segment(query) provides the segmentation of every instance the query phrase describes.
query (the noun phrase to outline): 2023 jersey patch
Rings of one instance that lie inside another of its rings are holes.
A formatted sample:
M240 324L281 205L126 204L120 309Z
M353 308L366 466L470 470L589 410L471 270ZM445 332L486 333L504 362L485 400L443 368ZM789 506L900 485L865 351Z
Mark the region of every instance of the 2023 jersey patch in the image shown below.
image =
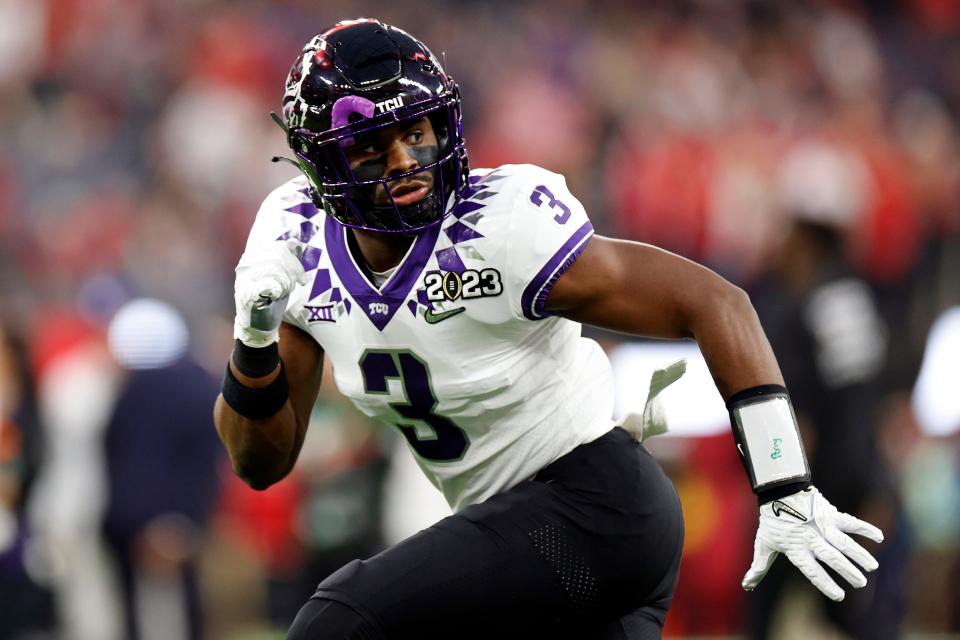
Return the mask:
M492 297L500 295L503 290L500 272L492 267L478 271L469 269L459 273L453 271L445 272L431 272L424 276L424 284L428 300L438 302L447 300L453 301L461 298L465 300L483 297Z

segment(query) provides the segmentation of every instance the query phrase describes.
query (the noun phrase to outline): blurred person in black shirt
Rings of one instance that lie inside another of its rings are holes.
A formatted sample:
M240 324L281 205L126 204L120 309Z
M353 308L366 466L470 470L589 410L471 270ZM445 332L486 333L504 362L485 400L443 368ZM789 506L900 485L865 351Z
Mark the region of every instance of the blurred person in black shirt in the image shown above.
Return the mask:
M793 395L794 407L807 449L813 475L840 510L887 525L883 528L891 533L896 500L890 475L876 443L876 415L890 336L869 284L854 271L847 259L847 235L870 194L869 178L861 158L850 150L822 142L802 142L786 155L779 169L779 196L787 222L783 240L771 266L770 277L752 292L754 303ZM897 562L880 560L881 568L862 591L852 592L839 604L822 598L828 621L851 637L877 639L898 636L902 610L897 593ZM751 637L769 638L789 575L776 565L751 599ZM889 551L899 546L889 539L883 549Z
M106 430L105 447L109 493L103 526L105 537L116 558L122 585L127 638L202 638L202 619L196 572L196 555L218 493L219 448L208 407L219 391L216 379L187 356L188 336L185 322L171 306L156 300L140 299L121 307L110 324L109 347L127 374Z

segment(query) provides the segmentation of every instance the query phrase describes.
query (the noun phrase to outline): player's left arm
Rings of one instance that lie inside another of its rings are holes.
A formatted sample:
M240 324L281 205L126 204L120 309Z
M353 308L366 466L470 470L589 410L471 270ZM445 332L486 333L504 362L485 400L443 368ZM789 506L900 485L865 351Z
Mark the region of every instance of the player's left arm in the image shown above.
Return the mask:
M875 558L847 534L854 533L880 542L883 536L878 528L837 510L811 485L810 473L780 369L747 294L707 268L650 245L594 236L573 264L556 280L545 301L545 311L603 328L656 338L692 338L697 341L716 383L728 406L739 452L761 506L753 562L742 583L750 591L761 581L779 553L784 553L818 589L833 600L842 600L845 594L820 563L825 563L856 588L866 585L866 578L852 560L869 572L877 567Z
M549 312L587 324L641 336L675 339L692 338L697 341L718 387L725 400L740 390L767 384L784 385L780 369L747 294L706 267L651 245L594 235L581 254L553 285L544 305Z

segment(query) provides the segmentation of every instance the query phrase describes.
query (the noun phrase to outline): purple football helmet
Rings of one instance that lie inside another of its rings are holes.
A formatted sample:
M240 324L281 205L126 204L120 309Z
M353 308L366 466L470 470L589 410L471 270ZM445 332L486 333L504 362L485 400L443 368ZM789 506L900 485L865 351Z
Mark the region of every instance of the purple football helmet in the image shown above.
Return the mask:
M286 81L283 103L283 121L296 161L310 183L310 194L315 204L346 226L385 232L414 233L437 223L455 206L468 184L468 162L462 132L459 89L425 45L402 30L371 19L342 21L309 41L293 65ZM416 122L427 116L437 137L437 147L416 148L417 167L400 175L382 175L351 169L344 148L367 142L379 129ZM425 196L408 205L394 197L400 183L433 185Z

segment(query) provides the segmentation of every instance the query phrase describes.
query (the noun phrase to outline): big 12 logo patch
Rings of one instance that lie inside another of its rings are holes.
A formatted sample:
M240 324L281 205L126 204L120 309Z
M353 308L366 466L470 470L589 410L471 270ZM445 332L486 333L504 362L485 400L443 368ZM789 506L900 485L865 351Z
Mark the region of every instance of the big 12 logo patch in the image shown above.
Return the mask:
M468 299L501 295L503 289L500 274L496 269L488 268L479 271L469 269L459 273L451 271L446 273L432 272L425 275L424 283L428 300L436 302L447 300L453 301L459 298Z

